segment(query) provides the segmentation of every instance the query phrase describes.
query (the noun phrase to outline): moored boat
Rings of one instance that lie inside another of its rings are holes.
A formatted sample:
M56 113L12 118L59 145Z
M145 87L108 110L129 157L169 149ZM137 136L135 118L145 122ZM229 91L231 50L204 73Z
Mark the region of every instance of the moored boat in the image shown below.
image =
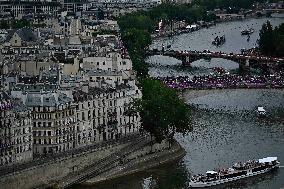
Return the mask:
M266 110L262 107L258 107L257 112L259 116L265 116L266 114Z
M206 175L199 174L194 176L193 175L189 183L189 187L194 188L200 188L218 185L238 180L244 178L246 178L265 173L277 168L279 168L280 163L281 162L277 161L277 157L267 157L257 160L250 160L244 163L240 163L240 162L235 164L230 168L217 171L208 171L207 170Z
M212 44L216 46L220 46L224 44L226 41L225 35L221 36L216 36L212 42Z
M241 31L242 36L243 35L249 35L253 33L254 33L254 29L252 28L244 30Z

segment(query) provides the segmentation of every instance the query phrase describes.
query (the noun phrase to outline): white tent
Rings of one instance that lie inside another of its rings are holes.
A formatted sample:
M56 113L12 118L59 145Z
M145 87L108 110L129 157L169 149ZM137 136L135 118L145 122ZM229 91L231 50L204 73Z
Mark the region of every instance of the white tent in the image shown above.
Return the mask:
M265 112L265 109L262 107L258 107L258 112Z
M206 174L217 174L217 172L213 171L207 171Z
M260 159L259 158L259 163L269 163L277 160L277 157L268 157Z
M196 29L198 27L195 23L194 25L190 25L186 26L186 29Z

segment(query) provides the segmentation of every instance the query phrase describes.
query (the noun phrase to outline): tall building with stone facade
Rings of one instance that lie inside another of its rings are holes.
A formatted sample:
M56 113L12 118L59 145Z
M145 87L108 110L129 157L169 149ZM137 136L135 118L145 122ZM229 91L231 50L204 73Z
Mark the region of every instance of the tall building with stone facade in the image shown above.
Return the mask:
M12 92L14 96L21 98L26 107L28 107L32 112L33 138L33 151L35 155L43 155L64 152L76 148L76 120L75 107L72 102L72 98L68 97L67 95L55 90L45 90L41 89L40 91L23 91L21 90L17 91L15 90Z
M33 145L32 126L31 119L31 114L30 110L25 107L22 103L16 100L11 98L5 91L1 90L0 93L0 166L15 164L20 163L31 160L33 157L33 153L32 149Z
M129 107L129 104L136 99L141 98L141 91L135 86L122 84L115 87L106 87L102 88L94 87L89 88L88 92L80 91L76 91L73 93L74 99L76 106L76 111L78 120L77 125L77 132L78 145L82 146L90 144L95 142L102 141L117 139L125 136L131 133L135 133L139 131L141 125L140 122L140 118L139 114L127 115L126 113Z

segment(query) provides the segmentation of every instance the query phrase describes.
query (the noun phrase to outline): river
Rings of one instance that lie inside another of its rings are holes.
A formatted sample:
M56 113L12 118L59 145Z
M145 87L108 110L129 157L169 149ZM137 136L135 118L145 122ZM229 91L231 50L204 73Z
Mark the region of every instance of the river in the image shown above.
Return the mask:
M239 90L205 91L195 92L194 96L189 92L183 96L188 105L192 107L191 116L193 131L185 136L177 135L176 138L185 149L187 153L183 159L166 165L148 170L142 173L128 176L94 186L77 186L74 188L91 189L188 189L187 184L191 175L200 173L217 168L227 167L236 162L252 159L256 159L269 156L277 156L280 161L284 164L284 90L268 89L263 90L251 89L241 89ZM240 21L222 23L208 29L202 29L192 33L176 36L172 38L165 38L154 41L153 46L158 46L171 44L171 48L177 50L202 50L206 49L214 51L235 52L239 52L241 48L249 48L255 46L258 35L258 31L267 18L242 20ZM233 70L237 69L237 64L226 60L218 59L213 59L208 62L201 60L193 64L193 68L189 69L182 69L175 65L180 62L168 57L154 56L147 60L154 65L150 70L151 76L182 75L194 75L208 73L212 67L216 66L220 67L224 67L229 70ZM220 189L279 189L284 187L284 168L280 168L279 170L255 177L242 180L230 184L214 187ZM219 48L211 45L212 40L215 34L221 35L225 34L227 39L225 44ZM256 30L252 35L250 41L240 35L240 30L252 27ZM269 114L266 118L258 118L255 111L258 106L264 106ZM268 18L274 26L284 22L284 17Z
M284 15L280 13L277 17L267 18L250 19L239 21L227 22L221 23L207 29L206 28L190 33L180 35L169 38L162 38L155 40L151 46L151 48L156 48L161 49L162 45L166 46L171 45L170 49L179 50L195 50L204 51L202 50L218 51L230 53L240 53L242 48L248 49L257 46L257 40L259 37L259 31L264 23L269 20L273 26L277 26L284 22ZM237 63L219 58L211 59L210 61L202 60L191 63L192 68L187 68L185 69L178 66L182 62L173 58L160 56L159 55L148 58L148 62L153 65L150 69L150 75L155 77L158 76L174 76L178 75L187 76L204 74L208 74L210 72L210 68L215 67L223 67L229 70L236 70L239 66ZM226 35L226 41L223 45L219 47L212 45L212 40L217 36ZM252 28L256 31L251 34L250 40L247 42L247 36L242 36L240 30Z

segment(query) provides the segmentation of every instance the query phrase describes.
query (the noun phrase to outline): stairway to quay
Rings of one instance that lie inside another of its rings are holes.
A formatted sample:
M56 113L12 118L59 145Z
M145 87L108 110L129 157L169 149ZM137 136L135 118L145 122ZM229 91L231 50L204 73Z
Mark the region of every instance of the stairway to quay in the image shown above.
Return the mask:
M143 134L133 134L115 141L103 142L74 151L67 154L59 154L55 156L43 158L19 165L15 168L7 168L0 171L0 186L7 189L17 189L20 185L22 189L37 188L66 188L72 185L81 183L86 184L94 184L106 180L119 177L141 171L154 166L169 162L182 157L185 153L183 149L178 143L174 142L170 145L168 141L164 141L159 144L152 141L150 136Z

